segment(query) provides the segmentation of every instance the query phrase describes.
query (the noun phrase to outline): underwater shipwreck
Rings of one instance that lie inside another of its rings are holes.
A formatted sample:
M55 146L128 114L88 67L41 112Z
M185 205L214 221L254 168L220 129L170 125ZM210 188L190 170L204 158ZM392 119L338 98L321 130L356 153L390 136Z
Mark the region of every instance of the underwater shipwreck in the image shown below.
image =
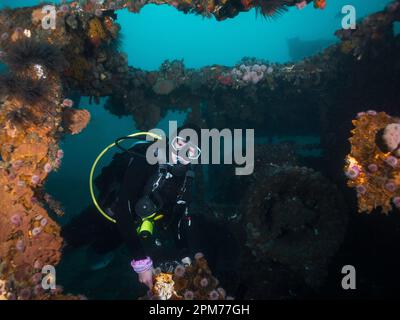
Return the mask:
M255 146L255 170L251 176L235 176L233 166L216 166L209 168L209 174L219 178L210 182L203 171L197 171L195 211L231 237L235 260L223 261L198 252L192 262L169 272L156 274L153 293L165 299L291 299L313 297L378 297L394 295L400 284L398 252L400 245L400 36L394 34L394 24L400 22L400 1L392 1L384 10L364 17L354 30L339 29L335 34L339 41L317 54L292 63L274 63L261 59L245 57L234 66L212 65L197 69L187 68L182 60L165 61L157 71L147 71L128 65L127 55L120 50L120 29L118 11L125 9L136 15L147 4L169 5L186 14L195 14L217 20L234 19L239 13L253 9L265 16L284 15L288 7L314 6L316 11L324 9L326 2L319 0L106 0L102 1L66 1L56 6L56 26L45 30L41 22L48 13L42 11L44 2L35 7L0 9L0 60L6 67L0 78L0 300L91 299L90 294L69 291L68 286L47 290L42 288L42 266L57 266L63 258L63 228L57 220L64 215L63 204L45 188L46 180L63 165L64 150L59 146L62 140L81 133L91 120L91 114L79 101L86 96L95 104L107 97L104 108L114 116L132 118L138 130L149 131L171 111L188 112L188 120L202 128L254 128L257 135L268 137L267 143ZM357 278L365 286L355 293L340 289L341 267L348 264L361 265ZM274 136L282 135L319 135L320 143L299 144L288 141L273 144ZM300 156L298 150L321 150L318 157ZM143 293L128 298L151 299ZM212 199L206 197L207 190L213 190Z

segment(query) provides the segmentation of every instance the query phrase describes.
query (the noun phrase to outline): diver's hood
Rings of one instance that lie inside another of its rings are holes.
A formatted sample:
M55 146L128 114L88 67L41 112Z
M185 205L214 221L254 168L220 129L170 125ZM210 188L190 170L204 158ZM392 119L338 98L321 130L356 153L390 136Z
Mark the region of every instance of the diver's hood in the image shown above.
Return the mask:
M166 155L169 154L169 142L166 149L160 147L157 151L157 157L159 161L160 166L164 167L169 172L173 175L176 176L184 176L190 167L190 163L188 164L184 164L179 161L179 157L177 160L177 163L175 164L168 162L167 163L167 159Z

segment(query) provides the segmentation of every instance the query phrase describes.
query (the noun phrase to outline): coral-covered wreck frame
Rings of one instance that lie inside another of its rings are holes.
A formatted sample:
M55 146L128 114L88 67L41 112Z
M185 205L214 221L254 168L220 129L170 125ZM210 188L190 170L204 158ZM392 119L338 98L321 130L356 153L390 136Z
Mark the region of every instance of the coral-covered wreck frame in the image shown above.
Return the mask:
M0 176L0 299L80 299L74 296L63 294L61 289L49 292L42 289L40 271L44 264L56 265L60 260L63 241L58 223L50 217L49 211L62 215L61 205L43 190L43 185L50 173L62 164L63 151L58 147L60 140L67 134L76 134L83 130L90 119L89 111L73 107L72 99L79 102L79 96L91 96L97 103L101 97L109 97L105 107L117 116L132 114L139 128L151 128L171 108L186 110L191 108L190 119L206 127L232 127L245 121L262 131L267 127L280 131L276 125L282 121L294 125L303 121L297 116L314 117L329 155L336 152L349 128L331 122L333 111L338 122L361 105L378 101L390 111L392 101L398 100L398 91L388 89L399 85L399 68L398 61L400 41L393 33L393 23L400 20L400 2L394 2L383 11L366 17L356 30L338 30L337 35L341 41L315 56L292 64L275 64L256 59L245 59L233 68L217 65L194 69L186 69L181 61L165 62L158 71L149 72L128 66L126 55L118 51L119 29L114 11L128 7L130 11L137 12L147 3L169 4L186 13L213 15L220 20L257 6L268 15L272 15L300 2L295 0L223 1L217 6L214 1L152 1L103 1L108 7L96 6L91 2L76 1L57 7L57 24L55 30L44 30L40 24L44 14L39 6L30 8L4 9L0 11L0 57L10 69L0 76L0 143L1 151ZM384 94L367 101L371 97L364 88L380 88ZM287 105L286 110L281 109L283 99ZM319 102L309 99L317 95ZM380 64L378 69L368 67ZM315 110L319 116L311 115Z

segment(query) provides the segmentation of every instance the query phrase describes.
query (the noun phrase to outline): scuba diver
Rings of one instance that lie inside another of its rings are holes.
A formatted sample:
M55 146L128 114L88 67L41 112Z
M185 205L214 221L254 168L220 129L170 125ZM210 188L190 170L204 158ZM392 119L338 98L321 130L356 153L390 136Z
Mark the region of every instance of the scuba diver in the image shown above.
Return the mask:
M169 150L172 161L151 166L144 158L133 156L130 161L123 180L122 185L117 197L115 208L110 209L115 213L117 226L132 255L131 266L138 275L140 281L152 289L152 271L153 263L152 258L148 256L140 238L145 239L151 236L154 221L160 220L162 224L161 228L165 230L169 228L176 235L178 243L182 238L183 224L190 225L189 205L191 200L194 173L190 159L197 159L200 155L200 150L198 146L178 135L169 144L167 150L157 149L158 158L166 159ZM179 156L177 151L182 150L187 143L191 144L188 149L188 159ZM182 130L190 127L189 126L178 128L178 133ZM137 232L131 232L140 224ZM132 151L136 152L134 146Z
M98 198L101 206L110 218L114 220L115 224L111 224L102 217L104 221L99 221L100 214L88 214L84 217L79 217L72 223L64 228L63 235L68 245L76 246L80 245L90 237L95 237L100 252L113 250L121 241L128 246L132 269L137 273L139 282L147 286L151 289L153 285L153 259L150 253L154 246L161 246L161 239L165 236L173 239L174 244L181 254L188 250L191 233L189 231L192 221L189 208L192 201L195 173L191 160L197 160L201 154L200 141L196 143L187 138L179 135L184 129L193 129L197 134L198 140L200 140L200 129L192 124L179 127L172 141L167 141L166 148L155 148L154 155L159 161L155 164L149 164L146 155L152 143L148 141L138 141L130 149L125 149L118 145L125 152L116 154L110 164L102 169L101 174L95 179L95 183L100 192ZM110 237L104 230L109 229L113 228L114 235ZM186 152L184 157L180 151Z

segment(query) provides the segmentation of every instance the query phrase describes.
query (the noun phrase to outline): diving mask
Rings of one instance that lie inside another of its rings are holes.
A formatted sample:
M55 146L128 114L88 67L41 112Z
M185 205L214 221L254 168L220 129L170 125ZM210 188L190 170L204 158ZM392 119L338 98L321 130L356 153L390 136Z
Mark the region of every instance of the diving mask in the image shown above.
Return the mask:
M191 142L186 140L185 138L178 136L177 136L171 141L171 146L176 153L178 159L182 159L185 160L189 159L191 160L195 160L199 158L201 154L201 149L195 144ZM180 154L181 153L184 152L184 156L178 154Z

